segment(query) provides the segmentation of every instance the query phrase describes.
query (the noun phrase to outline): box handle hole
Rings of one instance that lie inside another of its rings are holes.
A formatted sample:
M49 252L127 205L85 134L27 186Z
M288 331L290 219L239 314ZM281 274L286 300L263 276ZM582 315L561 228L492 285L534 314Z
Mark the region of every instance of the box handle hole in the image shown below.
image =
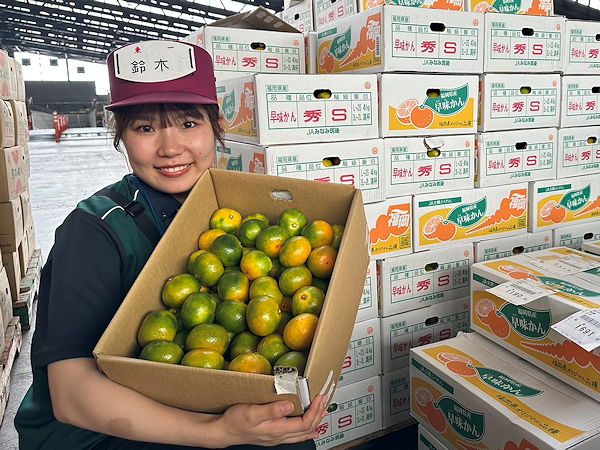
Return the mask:
M520 93L523 94L530 94L532 90L530 86L522 86L520 89Z
M298 14L300 13L296 13L294 16L294 20L299 20L300 15Z
M595 136L591 136L587 138L587 143L590 144L595 144L597 142L597 138Z
M327 89L318 89L313 92L314 97L317 98L322 99L326 99L331 98L331 90Z
M596 86L592 87L591 91L596 94L600 93L600 86Z
M426 91L427 97L432 98L436 98L440 97L441 93L440 89L429 89Z
M293 200L293 196L290 191L284 190L278 190L276 191L272 191L271 194L272 198L276 200L287 201L291 201Z
M338 409L338 405L337 404L332 402L328 407L327 410L328 413L336 411Z
M512 253L516 255L516 254L520 254L524 252L524 246L517 246L512 249Z
M516 149L519 150L523 150L527 149L528 144L526 143L528 142L517 142L515 145Z
M438 23L434 22L430 24L430 27L431 31L438 32L442 32L446 30L446 26L442 23Z
M533 28L526 27L522 29L522 34L525 36L532 36L534 35L534 31Z
M425 325L429 326L437 324L439 322L439 318L436 316L432 317L431 317L425 320Z
M261 51L266 49L266 45L264 43L260 42L252 42L250 45L250 47L254 50L261 50Z
M327 157L323 159L323 165L327 167L337 166L340 165L341 161L339 157L333 156L335 157Z
M589 233L585 233L583 237L585 239L583 240L588 240L593 238L594 236L595 235L591 232L587 232Z
M439 268L439 264L436 262L432 262L434 263L430 263L426 264L425 269L427 271L433 271Z

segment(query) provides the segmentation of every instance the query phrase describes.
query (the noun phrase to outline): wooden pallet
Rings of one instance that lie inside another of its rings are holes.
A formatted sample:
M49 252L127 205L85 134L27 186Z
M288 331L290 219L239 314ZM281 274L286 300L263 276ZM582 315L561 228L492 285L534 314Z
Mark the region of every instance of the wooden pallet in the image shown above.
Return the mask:
M13 315L19 317L22 330L30 330L34 303L37 298L39 293L39 287L42 264L41 249L36 249L31 257L25 274L21 279L20 291L17 302L13 302Z
M5 413L6 407L8 403L10 392L10 377L15 358L20 354L22 343L22 333L19 318L14 317L9 324L5 334L5 348L3 353L0 358L0 424L1 426Z

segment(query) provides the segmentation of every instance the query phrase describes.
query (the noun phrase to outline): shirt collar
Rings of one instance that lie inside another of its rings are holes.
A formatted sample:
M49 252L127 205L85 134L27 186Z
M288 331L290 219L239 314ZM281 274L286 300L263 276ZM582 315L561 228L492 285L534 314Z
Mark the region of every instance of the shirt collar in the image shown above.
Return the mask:
M171 195L154 189L137 176L136 178L144 188L151 202L158 219L163 222L174 217L182 204Z

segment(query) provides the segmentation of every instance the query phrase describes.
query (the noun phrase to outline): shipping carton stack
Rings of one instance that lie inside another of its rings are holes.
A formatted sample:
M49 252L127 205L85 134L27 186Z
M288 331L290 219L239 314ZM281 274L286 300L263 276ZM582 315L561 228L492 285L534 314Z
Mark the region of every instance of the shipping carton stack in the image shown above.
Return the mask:
M20 63L4 53L0 53L0 81L2 85L2 94L0 101L0 150L2 157L0 164L0 248L2 255L2 262L10 286L12 309L12 315L20 317L20 326L24 329L28 329L32 310L32 304L37 294L37 285L41 268L40 259L41 252L35 248L35 231L29 198L28 183L30 174L28 142L29 138L25 98L25 86Z
M382 429L393 430L412 423L409 412L409 348L449 338L468 328L470 266L473 262L472 243L450 242L452 236L436 241L437 246L420 246L416 209L419 197L439 198L440 194L473 189L475 134L477 130L477 103L478 75L482 73L483 15L474 13L450 13L431 8L384 5L365 9L357 15L340 20L317 31L319 71L322 76L329 74L369 73L377 75L379 86L379 111L380 133L384 143L385 200L365 204L370 231L372 261L377 267L381 337L381 359Z
M0 50L0 232L0 248L2 264L0 264L0 423L1 425L10 392L10 374L15 358L19 353L22 339L20 322L13 310L14 302L19 300L19 293L21 277L21 255L30 252L24 243L27 239L21 197L26 192L28 172L28 151L27 147L28 133L25 109L25 92L20 63Z

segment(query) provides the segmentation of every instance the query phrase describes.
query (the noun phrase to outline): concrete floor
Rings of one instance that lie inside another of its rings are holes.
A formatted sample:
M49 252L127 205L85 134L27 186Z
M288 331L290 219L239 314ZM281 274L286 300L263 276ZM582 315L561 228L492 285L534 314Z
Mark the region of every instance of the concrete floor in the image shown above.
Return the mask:
M59 144L55 143L53 130L32 130L29 145L31 172L31 177L29 181L31 202L36 234L36 248L40 248L45 262L54 242L54 231L75 207L77 203L105 186L118 180L129 171L125 158L114 149L105 129L84 128L68 130ZM0 427L0 450L18 450L18 436L13 423L16 412L32 381L30 358L30 347L35 325L35 316L36 302L31 328L23 333L23 342L21 354L16 358L11 375L11 387L10 396L4 419ZM417 450L417 429L413 425L375 440L353 447L357 450L377 450L391 448L398 448L398 443L402 443L402 450Z

